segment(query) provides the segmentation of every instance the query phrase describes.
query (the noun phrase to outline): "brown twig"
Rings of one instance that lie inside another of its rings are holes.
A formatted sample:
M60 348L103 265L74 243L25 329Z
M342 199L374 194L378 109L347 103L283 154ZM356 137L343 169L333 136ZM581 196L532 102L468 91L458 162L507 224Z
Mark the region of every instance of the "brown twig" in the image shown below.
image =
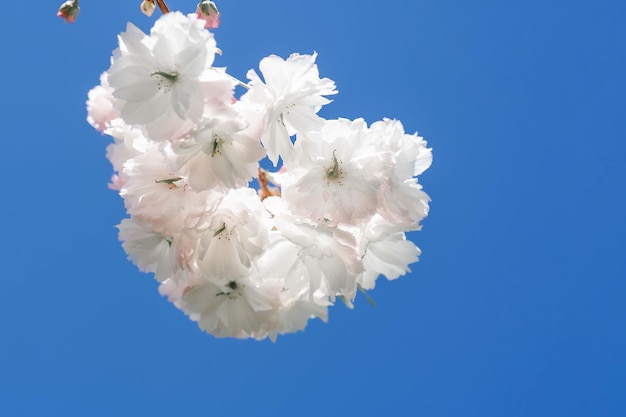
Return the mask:
M260 186L260 190L259 194L262 201L263 200L268 197L273 196L280 196L280 190L273 187L269 188L269 181L266 173L263 169L259 168L258 173L258 181Z
M156 2L159 8L163 14L167 13L170 11L164 0L156 0Z

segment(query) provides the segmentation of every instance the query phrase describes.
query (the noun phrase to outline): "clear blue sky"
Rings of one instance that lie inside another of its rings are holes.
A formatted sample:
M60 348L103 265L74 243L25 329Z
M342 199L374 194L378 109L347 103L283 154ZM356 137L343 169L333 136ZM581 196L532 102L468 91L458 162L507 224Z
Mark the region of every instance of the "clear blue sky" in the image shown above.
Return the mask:
M278 338L278 343L216 339L204 333L157 293L157 283L126 260L114 227L124 215L122 200L105 186L112 171L104 155L107 140L86 124L84 100L108 64L117 36L129 19L146 31L154 21L139 13L139 2L83 0L80 18L72 26L55 17L57 3L23 4L7 9L2 27L2 153L3 196L0 212L4 220L0 314L0 414L4 416L321 416L622 416L626 411L626 163L626 4L622 1L360 1L219 1L223 24L216 32L222 63L241 78L267 54L318 53L320 73L336 81L339 93L324 111L325 117L364 117L369 123L385 117L401 119L409 132L419 131L434 149L434 164L420 179L433 201L422 232L410 236L424 251L412 274L390 283L381 281L373 293L376 309L360 297L353 312L339 304L330 310L329 324L313 321L305 332ZM170 0L170 8L192 12L196 2Z

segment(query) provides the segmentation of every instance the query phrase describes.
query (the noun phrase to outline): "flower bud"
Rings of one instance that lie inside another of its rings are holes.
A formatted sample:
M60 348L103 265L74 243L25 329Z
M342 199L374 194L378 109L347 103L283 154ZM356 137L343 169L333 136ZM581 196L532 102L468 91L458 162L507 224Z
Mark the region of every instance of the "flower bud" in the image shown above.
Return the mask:
M203 0L198 4L197 8L196 13L199 19L205 20L205 28L212 29L218 28L220 24L220 14L217 7L213 1Z
M78 0L68 0L63 3L60 7L57 13L57 16L62 18L69 23L73 23L76 19L79 13L80 9L78 5Z
M140 6L142 13L149 17L153 14L156 8L156 4L155 4L154 0L143 0Z

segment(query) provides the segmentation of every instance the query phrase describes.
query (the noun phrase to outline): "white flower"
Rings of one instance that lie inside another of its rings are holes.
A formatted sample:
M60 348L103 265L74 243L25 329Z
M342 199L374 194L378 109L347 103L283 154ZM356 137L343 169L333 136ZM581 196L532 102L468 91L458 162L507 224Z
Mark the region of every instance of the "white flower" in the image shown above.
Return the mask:
M365 270L359 284L364 289L373 289L377 278L382 274L389 280L393 280L411 271L408 265L418 261L421 252L414 243L408 240L403 232L398 230L397 226L390 224L377 214L365 227L360 240L361 256Z
M255 191L249 188L238 188L230 191L226 194L212 213L204 225L199 225L198 230L202 231L201 240L201 251L198 262L200 268L205 275L212 278L217 277L228 279L233 279L248 274L252 261L264 251L268 242L268 234L270 226L269 216Z
M185 134L203 115L205 103L203 92L203 85L207 72L215 72L211 67L216 51L216 44L212 34L204 29L204 22L192 14L185 16L178 12L171 12L160 17L148 36L129 23L126 31L119 36L120 47L114 53L109 74L109 83L113 90L113 95L121 101L121 115L128 124L142 124L151 138L157 140L175 139ZM232 91L233 83L224 83L226 76L222 75L219 81L211 84L218 90L226 90L226 94Z
M286 173L281 180L283 195L293 212L302 216L307 215L317 221L323 221L353 223L371 217L379 206L380 192L383 182L392 171L391 154L384 149L372 145L368 140L366 126L362 119L353 122L343 119L335 121L327 121L321 131L298 134L294 155L285 161Z
M385 184L381 191L381 204L379 213L388 220L398 225L403 225L405 230L420 230L420 221L428 215L430 198L422 189L422 185L418 184L417 179L401 181L395 177L391 177Z
M432 161L432 153L425 140L416 134L410 135L405 133L403 126L399 121L388 119L371 124L368 134L368 140L372 143L389 150L392 156L392 169L386 177L380 192L380 204L378 212L389 221L397 225L403 225L403 230L420 230L419 222L428 214L430 198L423 190L416 177L427 169Z
M177 257L176 248L172 248L172 239L157 233L152 232L137 223L132 219L123 219L118 227L119 231L119 239L123 242L122 245L130 260L134 262L142 272L151 272L155 273L155 279L160 282L163 281L172 275L176 269L175 264Z
M280 300L281 284L279 280L266 280L258 282L247 277L243 277L235 279L220 280L219 282L205 281L186 289L179 303L179 307L204 330L217 337L231 337L244 338L253 337L260 339L267 337L273 326L274 318Z
M284 238L280 232L274 230L270 235L270 244L267 251L255 262L255 270L254 275L266 279L276 279L281 282L282 290L280 294L280 305L274 318L274 322L269 335L274 341L278 334L292 333L304 329L309 319L317 317L326 322L328 317L328 306L332 304L327 296L320 290L311 290L310 285L309 274L305 264L298 259L299 246Z
M87 120L97 131L104 132L107 127L108 127L112 120L119 118L119 112L114 106L114 98L112 94L112 90L108 84L107 78L107 74L105 71L100 77L101 84L93 88L88 92L87 109L88 116Z
M157 145L151 142L145 152L125 162L122 171L124 184L120 191L129 214L139 217L141 221L149 223L152 229L163 234L170 235L179 232L185 228L196 226L212 205L216 205L218 197L211 192L198 193L186 183L184 172L176 172L170 169L174 158L170 152L169 159L167 149L159 150Z
M177 162L179 166L184 166L189 175L188 179L191 186L199 190L206 190L220 185L232 188L246 186L258 173L259 161L266 155L258 139L247 135L245 131L246 126L243 120L233 117L226 119L216 117L210 120L205 124L190 134L188 138L179 141L173 145L173 151L178 155Z
M284 289L280 295L280 306L276 314L273 330L270 334L270 338L275 341L278 334L292 333L303 330L311 318L318 318L325 322L328 320L328 306L331 304L327 296L324 296L320 291L316 291L311 295L308 289L301 288L298 292L290 289Z
M282 277L285 281L285 287L296 291L308 287L310 297L318 290L333 301L337 295L350 299L354 297L359 276L362 271L362 264L357 251L355 238L348 232L321 224L316 225L296 218L287 211L277 197L269 197L263 202L271 213L274 228L280 235L274 234L272 244L259 262L260 268L264 271L263 264L274 263L276 268L271 276L280 275L276 272L282 269Z
M394 176L403 181L422 174L432 164L432 150L427 147L427 142L421 137L416 134L410 135L405 133L404 129L400 121L385 118L381 121L373 123L370 128L371 140L378 142L384 142L394 155L395 161L395 165Z
M113 119L110 123L104 133L108 134L114 139L114 143L107 146L107 151L106 156L112 165L114 171L119 172L123 171L123 166L125 162L134 157L145 153L151 141L143 135L140 129L133 128L125 123L122 119Z
M254 103L267 112L267 126L262 136L262 141L267 151L269 159L276 165L280 155L284 158L291 152L292 144L290 137L296 133L320 129L324 121L316 114L322 106L331 101L323 96L336 94L335 85L333 81L327 78L320 79L319 74L315 61L317 54L309 55L293 54L286 60L274 55L262 59L259 65L265 84L254 70L250 70L247 75L250 80L250 89L241 99Z

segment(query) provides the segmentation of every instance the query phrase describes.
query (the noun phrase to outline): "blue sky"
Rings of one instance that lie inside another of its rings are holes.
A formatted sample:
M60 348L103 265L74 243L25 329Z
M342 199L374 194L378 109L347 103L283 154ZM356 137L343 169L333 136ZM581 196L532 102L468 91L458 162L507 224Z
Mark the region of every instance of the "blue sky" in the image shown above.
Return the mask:
M217 339L204 333L157 293L156 282L127 261L114 228L124 216L123 201L105 186L112 172L104 153L107 140L85 123L85 95L109 64L110 54L128 20L147 31L153 22L127 1L83 1L80 18L72 26L55 17L55 1L13 13L0 27L3 39L2 98L4 198L0 210L4 222L3 277L0 282L0 414L10 416L134 416L138 415L275 416L359 415L364 416L621 416L626 408L626 238L625 146L626 132L626 3L618 1L523 2L397 1L285 2L217 2L224 17L215 37L224 52L220 62L241 78L267 54L318 53L320 73L336 82L339 93L324 111L324 117L364 117L369 123L387 117L400 119L408 132L418 131L433 148L434 164L420 179L433 201L422 232L410 235L424 253L411 274L393 282L381 282L373 292L376 309L360 297L352 311L339 304L330 310L330 323L311 322L305 332L278 338L278 343ZM196 2L169 0L170 8L192 12Z

